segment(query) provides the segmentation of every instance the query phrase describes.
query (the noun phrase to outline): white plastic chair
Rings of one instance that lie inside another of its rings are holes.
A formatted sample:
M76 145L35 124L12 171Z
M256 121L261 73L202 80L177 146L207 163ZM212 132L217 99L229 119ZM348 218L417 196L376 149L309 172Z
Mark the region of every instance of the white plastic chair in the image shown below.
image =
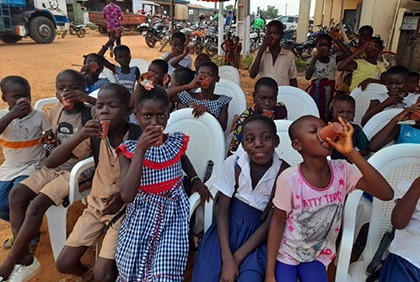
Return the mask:
M97 99L99 91L101 90L99 89L97 89L95 90L90 93L89 92L89 96L93 97Z
M53 251L54 259L58 259L57 258L65 244L67 236L67 232L66 225L67 221L66 219L68 207L76 201L85 198L90 193L90 189L80 193L78 180L81 173L87 169L94 166L93 156L90 158L86 159L79 162L74 166L70 174L69 187L69 204L65 207L62 205L57 206L53 205L47 210L46 214L48 222L48 227L51 245ZM58 103L58 98L51 98L41 99L36 102L34 106L36 110L42 111L44 106L51 105Z
M239 72L235 67L231 66L220 66L219 69L219 77L222 79L230 80L238 85L240 85L240 77Z
M99 78L108 78L108 80L112 83L117 83L117 79L114 73L110 70L106 68L104 68L102 72L99 74Z
M205 113L197 119L193 117L191 108L184 108L171 113L165 132L182 132L190 136L190 139L186 153L200 178L204 179L209 161L213 161L213 170L210 178L205 183L209 189L211 188L216 176L220 170L225 157L224 150L224 135L221 127L218 121L211 114ZM213 210L213 202L204 204L204 231L211 225ZM200 198L197 192L190 197L190 217L200 203Z
M344 218L343 231L336 275L336 281L366 281L366 276L365 271L368 265L371 261L378 247L384 233L392 229L390 218L395 202L391 200L386 202L373 198L372 211L368 236L366 246L358 261L350 264L350 258L354 240L356 224L356 213L354 212L357 208L362 195L362 190L355 190L348 196L344 210ZM369 162L381 173L394 189L403 180L413 180L420 175L420 144L397 144L382 149L370 158Z
M276 152L280 158L284 160L291 166L297 165L303 161L302 156L292 147L290 138L288 132L289 127L293 121L287 120L274 120L277 128L277 134L280 139L280 145L276 148Z
M368 121L363 128L363 130L368 139L370 140L383 128L388 124L390 120L400 113L404 109L400 109L396 108L394 109L389 109L378 113L369 119Z
M147 72L149 67L150 63L143 59L137 58L132 58L129 65L130 67L137 66L139 69L141 74L142 73Z
M302 116L307 115L311 115L319 117L319 111L315 102L311 96L306 92L298 88L291 86L279 86L278 96L277 97L277 101L285 104L287 109L288 115L288 120L295 120Z
M222 94L234 98L230 102L228 108L228 119L226 129L224 132L225 136L227 137L231 131L233 122L239 115L243 113L246 108L246 100L245 95L243 91L240 86L231 81L223 79L216 83L214 92L220 95Z
M361 125L361 121L368 108L370 104L371 98L384 93L387 93L387 89L385 85L374 83L370 83L364 91L362 91L360 87L354 89L350 94L355 100L356 104L356 109L354 121L355 124Z

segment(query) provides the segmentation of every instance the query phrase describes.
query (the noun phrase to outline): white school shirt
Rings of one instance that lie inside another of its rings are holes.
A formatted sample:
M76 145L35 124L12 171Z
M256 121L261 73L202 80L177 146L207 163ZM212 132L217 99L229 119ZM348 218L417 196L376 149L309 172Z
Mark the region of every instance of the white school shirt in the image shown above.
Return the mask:
M389 247L390 252L399 256L405 259L415 266L415 267L420 268L420 204L420 200L419 200L413 212L412 217L408 224L404 229L395 231L395 236ZM395 191L395 199L401 199L410 187L413 181L406 180L399 183Z
M192 59L190 55L188 53L178 64L183 67L190 68L188 69L192 69ZM171 64L171 62L177 57L172 57L168 62L168 74L171 75L175 69ZM165 58L167 58L172 51L169 51L162 55L162 59L165 60Z
M42 143L40 143L40 138L45 130L46 131L51 130L51 124L46 114L37 110L33 110L29 114L21 119L17 118L11 121L0 136L0 143L2 147L5 160L0 169L0 181L9 181L19 176L32 174L40 163L45 157L45 150ZM7 109L0 111L0 118L2 118L10 111Z
M262 211L264 210L270 198L273 186L282 162L276 153L274 153L272 166L270 167L262 177L254 189L252 189L252 182L250 174L250 159L247 153L244 151L240 153L232 155L225 160L222 166L221 173L219 173L214 185L216 189L228 197L231 198L235 190L235 162L241 167L241 172L238 181L238 189L234 196L234 197L250 206Z

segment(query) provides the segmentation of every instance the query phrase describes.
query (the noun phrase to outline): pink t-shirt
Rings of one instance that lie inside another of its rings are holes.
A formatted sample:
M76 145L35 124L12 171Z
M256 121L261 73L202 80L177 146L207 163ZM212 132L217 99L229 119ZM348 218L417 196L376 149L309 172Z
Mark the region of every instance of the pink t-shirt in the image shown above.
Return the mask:
M352 191L362 176L358 169L344 160L331 160L329 164L331 171L331 179L328 186L321 189L311 186L304 178L300 170L300 165L292 167L284 171L277 180L275 196L273 200L274 205L279 209L285 211L287 215L285 228L277 260L290 265L296 265L302 262L308 262L317 260L327 265L332 261L336 254L335 243L341 227L342 215L346 194Z

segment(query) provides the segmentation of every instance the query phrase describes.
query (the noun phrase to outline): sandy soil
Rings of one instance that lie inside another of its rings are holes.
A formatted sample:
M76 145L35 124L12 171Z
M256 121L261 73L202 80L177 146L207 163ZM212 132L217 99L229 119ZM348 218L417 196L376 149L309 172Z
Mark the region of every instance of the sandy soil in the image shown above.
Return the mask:
M47 45L36 44L31 39L26 39L16 44L6 44L0 43L1 56L0 71L0 79L8 75L20 75L28 79L32 88L32 103L41 98L51 97L55 96L55 76L60 71L69 68L79 70L83 60L83 55L92 52L97 52L108 39L104 36L89 30L87 36L82 39L69 35L63 39L57 37L54 43ZM67 277L66 281L73 281L71 277L59 274L55 267L49 240L46 218L41 229L41 240L35 255L41 262L41 271L30 281L58 281ZM163 54L158 52L158 45L153 49L146 46L144 39L140 34L133 33L122 37L122 43L127 45L131 48L132 58L143 58L150 62L154 59L159 58ZM248 104L252 104L252 90L255 80L249 78L247 70L241 70L241 86L247 97ZM76 203L69 208L68 215L68 233L83 210L82 203ZM11 233L10 225L4 221L0 221L0 240L1 244ZM84 262L90 264L94 263L93 249L84 256ZM8 251L0 248L0 262L4 259ZM298 80L303 89L307 86L307 82L303 79ZM170 50L167 46L164 51Z

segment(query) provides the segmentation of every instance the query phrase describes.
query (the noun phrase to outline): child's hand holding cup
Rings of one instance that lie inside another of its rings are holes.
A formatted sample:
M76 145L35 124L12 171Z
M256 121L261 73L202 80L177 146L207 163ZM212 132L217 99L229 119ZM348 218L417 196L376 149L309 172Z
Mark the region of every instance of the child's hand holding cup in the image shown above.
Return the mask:
M327 139L328 138L332 141L336 140L343 130L343 128L341 124L337 122L333 122L321 128L318 132L318 138L322 141L322 145L326 147L330 148L330 144L329 146Z
M109 131L110 121L109 119L103 119L105 120L101 120L100 122L102 126L102 131L101 138L106 139L108 136Z
M274 118L274 112L276 111L268 109L263 109L262 115L267 117L273 120Z
M18 99L17 98L16 105L24 103L29 104L27 105L31 106L31 99L27 97L22 97ZM31 107L29 112L33 111L32 110L32 109Z
M163 131L164 127L160 125L156 125L155 127L159 128L161 132L161 133L158 139L154 145L155 146L161 146L163 143Z

